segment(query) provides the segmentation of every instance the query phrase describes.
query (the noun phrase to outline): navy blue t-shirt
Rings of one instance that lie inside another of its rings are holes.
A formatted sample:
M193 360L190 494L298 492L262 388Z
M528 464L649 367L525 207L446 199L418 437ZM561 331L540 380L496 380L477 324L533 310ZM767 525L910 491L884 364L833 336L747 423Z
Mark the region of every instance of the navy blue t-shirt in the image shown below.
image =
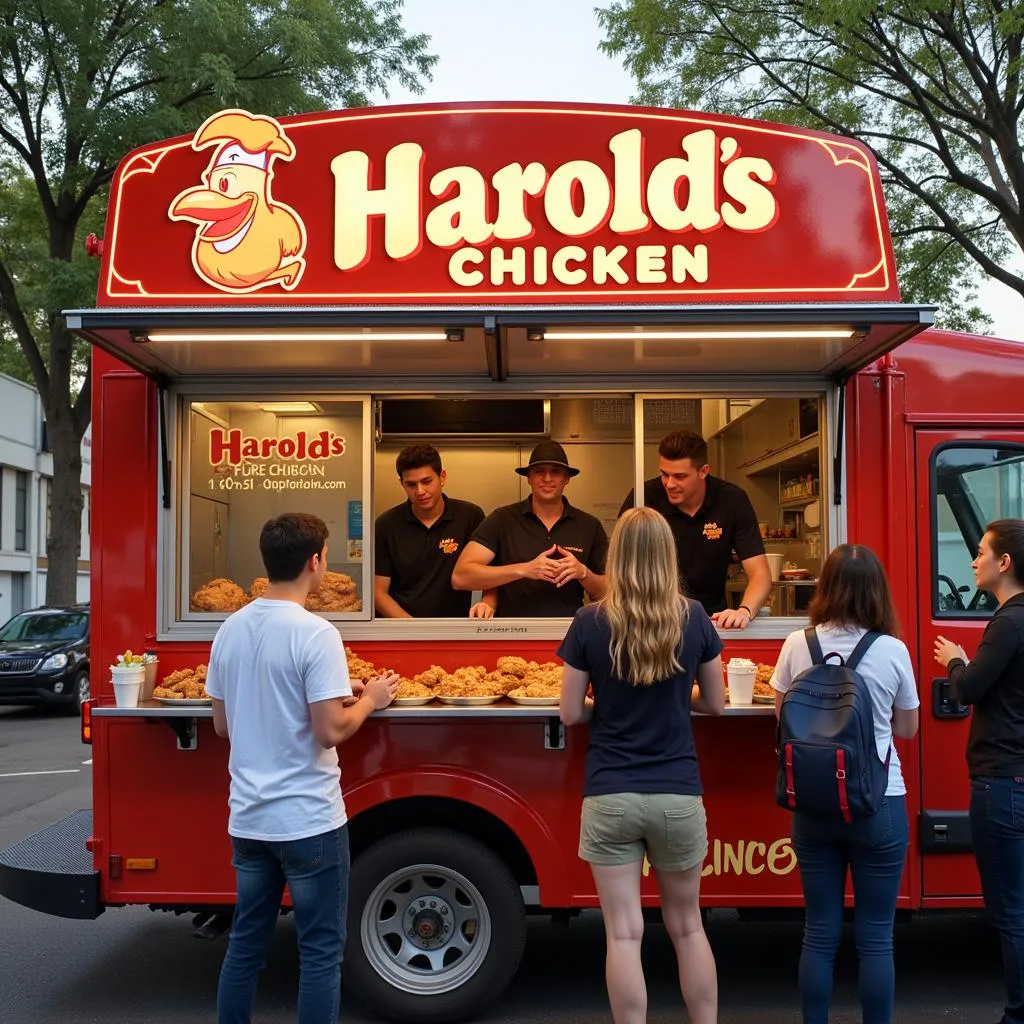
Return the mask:
M689 614L682 641L681 672L650 686L633 686L615 674L609 647L612 631L599 603L579 609L557 653L569 666L588 673L595 694L585 766L584 796L620 793L663 793L683 795L703 794L690 718L691 696L697 665L713 660L724 647L704 608L697 601L688 601Z

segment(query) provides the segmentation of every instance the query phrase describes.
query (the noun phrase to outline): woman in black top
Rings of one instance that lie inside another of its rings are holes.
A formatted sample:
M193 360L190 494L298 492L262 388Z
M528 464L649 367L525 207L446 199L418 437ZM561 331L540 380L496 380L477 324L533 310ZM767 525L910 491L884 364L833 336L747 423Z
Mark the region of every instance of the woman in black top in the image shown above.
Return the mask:
M961 648L940 635L935 642L935 660L947 668L952 692L962 703L974 706L966 755L971 783L970 821L973 845L985 902L1001 942L1007 998L1002 1024L1024 1024L1024 520L1004 519L988 524L973 564L977 588L994 594L999 607L988 625L972 662Z
M640 950L644 927L639 889L645 855L657 877L664 923L675 947L682 990L692 1024L713 1024L717 1019L717 981L714 960L703 929L699 909L700 876L707 849L707 831L690 711L721 715L725 706L720 640L703 607L680 596L673 537L665 519L650 507L627 511L616 523L607 557L605 598L578 611L557 654L565 661L559 716L567 726L590 720L579 853L591 865L606 929L606 977L614 1024L645 1024L647 1000ZM594 701L586 701L587 685L593 685Z

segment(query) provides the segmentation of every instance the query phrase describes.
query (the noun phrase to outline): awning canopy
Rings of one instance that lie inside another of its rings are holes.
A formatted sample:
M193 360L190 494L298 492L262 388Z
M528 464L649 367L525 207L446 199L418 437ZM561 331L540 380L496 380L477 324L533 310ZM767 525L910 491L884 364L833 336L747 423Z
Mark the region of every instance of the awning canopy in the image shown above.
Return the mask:
M426 377L464 383L526 380L641 379L664 376L704 379L742 375L831 380L843 379L933 323L934 307L895 303L794 305L439 308L413 307L105 308L66 311L69 328L132 367L164 383L187 378L268 378L325 376L330 378L408 380Z

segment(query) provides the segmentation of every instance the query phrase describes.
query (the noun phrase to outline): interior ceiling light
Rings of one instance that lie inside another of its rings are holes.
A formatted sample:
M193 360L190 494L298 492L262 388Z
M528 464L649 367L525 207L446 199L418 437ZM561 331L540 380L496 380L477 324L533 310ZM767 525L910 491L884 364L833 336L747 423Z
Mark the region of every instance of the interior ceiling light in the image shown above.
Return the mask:
M272 402L260 404L259 408L263 411L269 413L283 414L294 413L318 413L321 411L319 407L313 403L306 401L284 401L282 402Z
M557 330L539 331L527 330L528 340L565 341L649 341L672 340L756 340L789 339L797 340L848 339L859 333L853 328L791 328L710 328L678 329L585 331Z
M248 343L271 342L337 342L434 341L461 340L461 338L452 338L453 331L361 331L330 329L299 329L253 330L225 329L200 331L186 330L163 330L150 332L147 339L151 342L243 342Z

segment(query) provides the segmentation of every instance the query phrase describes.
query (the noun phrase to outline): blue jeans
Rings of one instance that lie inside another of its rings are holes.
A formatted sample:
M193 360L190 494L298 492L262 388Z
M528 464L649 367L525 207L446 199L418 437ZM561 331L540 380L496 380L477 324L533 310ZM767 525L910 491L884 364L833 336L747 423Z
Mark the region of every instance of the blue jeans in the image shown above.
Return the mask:
M974 852L979 870L986 907L1000 939L1007 996L1003 1024L1024 1024L1024 779L1008 777L978 777L971 780L970 822Z
M337 830L295 841L275 842L232 837L234 867L237 880L237 900L227 952L219 975L217 1024L249 1024L258 981L278 917L286 881L291 895L298 937L300 964L298 1024L336 1024L340 1004L341 962L344 948L350 859L347 826Z
M854 896L854 929L859 965L859 993L864 1024L891 1024L894 998L893 927L896 904L909 841L905 796L885 797L878 812L869 818L854 819L851 823L809 814L794 813L792 840L801 874L806 910L804 934L799 969L799 984L804 1024L827 1024L833 984L833 966L842 931L846 879L848 870L852 873Z

